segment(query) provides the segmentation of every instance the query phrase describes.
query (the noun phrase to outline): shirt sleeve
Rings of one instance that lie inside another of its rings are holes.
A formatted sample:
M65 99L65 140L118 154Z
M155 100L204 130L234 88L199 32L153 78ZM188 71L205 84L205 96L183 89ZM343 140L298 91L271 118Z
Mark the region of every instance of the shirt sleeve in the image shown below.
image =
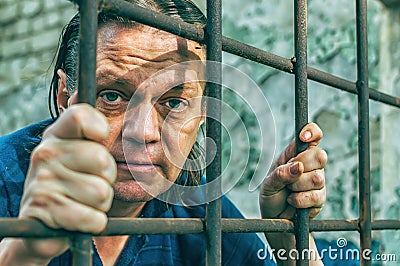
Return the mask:
M8 206L9 201L8 198L8 191L7 191L5 182L7 173L5 168L2 162L0 160L0 217L11 217Z

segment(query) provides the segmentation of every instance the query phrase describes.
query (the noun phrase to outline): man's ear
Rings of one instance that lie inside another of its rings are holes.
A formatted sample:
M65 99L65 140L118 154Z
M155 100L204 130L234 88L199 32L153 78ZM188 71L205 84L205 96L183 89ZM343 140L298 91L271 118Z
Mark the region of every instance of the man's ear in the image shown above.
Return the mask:
M60 111L61 114L68 106L68 102L69 96L68 91L66 87L66 76L65 72L61 69L59 69L57 70L57 74L59 77L59 83L57 97L57 104Z

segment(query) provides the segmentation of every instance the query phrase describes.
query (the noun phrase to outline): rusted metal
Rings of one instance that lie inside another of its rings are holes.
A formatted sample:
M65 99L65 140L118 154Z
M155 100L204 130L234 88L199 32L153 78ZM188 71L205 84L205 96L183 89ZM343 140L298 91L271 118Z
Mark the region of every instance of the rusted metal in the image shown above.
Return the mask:
M205 231L205 223L203 219L195 218L167 218L163 219L157 218L147 218L143 219L139 218L110 218L108 224L106 228L100 235L120 235L143 234L194 234L201 233Z
M79 8L80 16L80 26L79 49L79 67L78 90L78 102L83 103L88 103L93 106L95 105L96 97L96 53L97 31L97 0L87 0L85 1L81 1Z
M359 165L359 206L360 240L361 252L367 249L371 250L372 245L371 232L371 206L370 183L370 166L369 119L369 100L368 77L368 55L367 20L367 0L356 0L356 18L357 40L357 77L358 107L358 143ZM362 265L372 265L372 260L367 260L364 256L360 259Z
M374 220L371 222L371 226L372 230L400 230L400 220L392 220L386 219L388 220Z
M98 8L97 4L97 0L88 0L84 1L79 1L80 23L79 52L79 67L78 90L78 103L87 103L94 106L96 101L96 95L97 91L96 84L96 53L97 31L97 12ZM75 234L71 240L71 249L73 256L72 265L77 266L88 265L92 265L92 237L88 234Z
M311 220L310 223L310 231L318 232L319 231L359 231L359 225L358 220Z
M205 219L195 218L110 218L105 230L95 236L127 235L144 234L197 234L205 232ZM30 219L6 218L0 218L0 237L20 237L31 238L44 237L49 238L70 236L70 231L50 229L38 220ZM284 219L233 219L221 218L221 228L222 232L227 233L274 232L281 232L294 233L294 225L292 221ZM318 232L329 231L359 231L359 220L310 220L310 231ZM400 220L375 220L371 222L372 230L400 230Z
M175 19L173 17L162 14L142 7L136 4L131 3L121 0L102 0L99 6L99 9L105 11L120 15L120 16L130 18L138 22L175 34L184 38L190 39L199 42L203 43L205 40L204 30L199 26L198 26Z
M214 183L207 186L207 198L210 199L218 198L207 203L206 208L206 265L213 266L221 265L222 259L221 208L221 172L222 160L221 155L222 151L221 126L222 71L222 66L220 63L222 60L222 0L207 0L207 23L206 27L207 31L206 40L207 49L206 80L213 81L206 84L209 97L216 99L213 101L208 101L207 106L206 137L214 141L214 145L209 146L210 142L206 142L206 160L208 165L206 171L207 183ZM210 158L211 154L215 154L214 158ZM217 151L211 152L210 148Z
M180 234L199 234L205 232L205 219L193 218L110 218L105 230L95 236L128 235ZM0 218L0 237L62 237L69 236L72 232L63 230L57 230L49 228L39 221L31 219ZM293 222L285 219L231 219L221 218L221 230L225 233L231 233L272 232L281 232L294 233L294 228ZM310 223L310 232L339 231L359 231L359 224L358 220L312 220ZM371 222L372 230L400 230L400 220L375 220Z
M174 19L166 15L162 14L146 9L134 4L128 3L122 0L103 0L100 9L133 19L137 22L164 30L182 37L196 41L200 43L205 43L206 30L198 26ZM222 36L222 47L223 51L245 58L258 63L263 64L282 71L293 74L294 70L293 64L291 60L271 53L252 46L227 37ZM309 67L307 69L309 79L353 94L357 94L356 86L355 82L349 81L328 73ZM370 88L370 98L377 101L393 106L400 107L400 98L389 95Z
M227 233L240 233L263 232L277 232L294 233L294 225L292 221L284 219L222 219L222 232Z
M294 0L294 32L295 58L294 62L295 88L295 125L296 147L296 155L307 148L307 144L302 142L299 138L299 135L302 129L308 122L308 92L307 85L308 81L307 74L307 0ZM299 253L303 255L303 251L309 249L309 209L297 209L296 212L295 228L296 244L296 248ZM306 266L309 265L309 259L306 257L298 259L296 265Z

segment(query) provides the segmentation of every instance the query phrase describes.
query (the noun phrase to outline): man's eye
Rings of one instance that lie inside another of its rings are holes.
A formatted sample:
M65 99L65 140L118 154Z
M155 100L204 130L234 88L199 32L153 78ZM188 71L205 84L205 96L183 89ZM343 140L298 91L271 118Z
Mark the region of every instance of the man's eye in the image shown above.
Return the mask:
M122 96L119 94L115 92L105 92L100 94L100 97L109 102L111 102L115 103L123 101L122 100Z
M176 111L180 111L184 109L187 105L187 103L179 99L170 99L165 102L165 105L169 108Z

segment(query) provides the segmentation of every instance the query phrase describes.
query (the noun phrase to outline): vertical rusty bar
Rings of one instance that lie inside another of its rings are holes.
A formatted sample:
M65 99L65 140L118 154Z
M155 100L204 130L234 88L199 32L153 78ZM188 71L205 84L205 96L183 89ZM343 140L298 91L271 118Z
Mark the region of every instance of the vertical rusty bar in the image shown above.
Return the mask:
M301 142L298 136L301 130L308 122L308 102L307 79L307 0L295 0L294 8L295 26L294 32L295 36L294 40L295 44L295 63L294 67L295 81L295 121L296 143L296 153L299 153L305 150L307 146L305 143ZM296 221L295 225L296 239L296 247L300 255L301 254L308 254L302 251L309 248L309 213L308 209L298 209L296 213ZM297 265L309 265L309 260L305 257L298 260Z
M97 13L98 5L97 0L83 0L79 1L80 23L80 31L79 44L80 42L79 50L79 69L78 92L78 102L83 103L88 103L94 106L96 98L96 53L97 31Z
M371 249L371 211L370 188L370 158L369 135L369 100L368 77L368 46L367 23L367 0L356 0L356 13L357 35L357 81L358 103L358 122L359 120L358 135L359 171L359 209L360 215L359 219L360 227L360 243L362 252L367 249ZM360 255L361 265L371 265L372 261Z
M72 265L75 266L91 266L92 264L92 236L88 234L78 233L73 237L72 242L71 251L73 255L72 260Z
M216 100L208 102L207 109L207 128L206 133L207 137L214 140L216 149L215 158L209 158L210 154L207 144L206 146L207 155L207 162L212 161L206 170L207 182L215 181L213 185L207 187L207 198L215 198L215 196L221 195L221 123L221 100L222 94L221 90L222 78L222 70L220 62L222 61L222 0L207 0L207 24L206 29L207 59L207 80L213 81L206 84L209 92L208 96ZM210 266L216 266L221 265L222 261L221 256L222 256L221 247L222 243L221 236L221 200L218 196L218 199L212 201L207 204L206 213L206 237L207 241L206 256L206 264Z
M78 102L83 103L88 103L94 106L96 99L96 52L97 30L97 15L98 5L97 0L85 0L79 1L80 23L79 52L79 69L78 92ZM72 265L77 266L92 265L92 237L88 234L78 234L72 238L72 245L71 249L73 253L73 258Z

